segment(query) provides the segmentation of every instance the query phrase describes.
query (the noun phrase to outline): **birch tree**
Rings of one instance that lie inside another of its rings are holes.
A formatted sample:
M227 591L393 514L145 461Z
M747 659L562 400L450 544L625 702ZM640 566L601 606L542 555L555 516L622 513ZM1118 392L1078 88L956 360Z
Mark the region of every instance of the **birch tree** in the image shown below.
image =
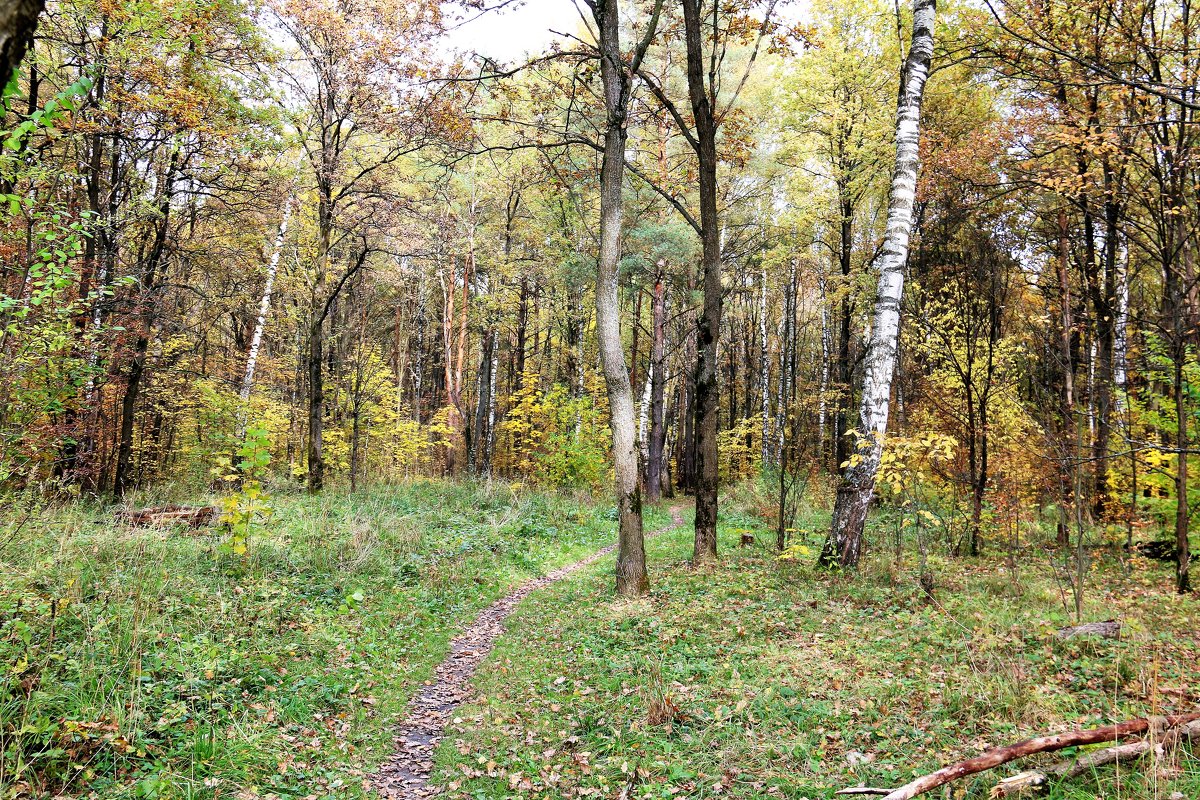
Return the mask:
M860 407L860 425L854 453L841 468L845 470L838 489L831 530L819 558L819 565L853 567L858 562L867 512L883 448L887 426L890 394L900 331L900 305L913 221L919 157L919 139L921 104L933 54L933 30L936 0L914 0L911 46L902 71L902 91L898 105L896 128L896 156L887 215L887 224L876 297L874 321L868 346Z

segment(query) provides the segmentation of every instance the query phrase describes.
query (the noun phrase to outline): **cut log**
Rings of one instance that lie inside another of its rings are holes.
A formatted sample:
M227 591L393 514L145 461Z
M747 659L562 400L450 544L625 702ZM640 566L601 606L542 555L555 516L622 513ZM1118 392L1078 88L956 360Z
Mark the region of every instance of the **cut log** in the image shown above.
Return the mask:
M1110 639L1119 639L1121 630L1121 623L1113 620L1098 622L1092 622L1060 629L1056 635L1061 639L1069 639L1081 636L1097 636Z
M883 800L907 800L958 779L994 768L1017 759L1044 752L1054 752L1070 747L1111 742L1150 731L1153 725L1166 731L1200 719L1200 712L1156 718L1138 718L1100 728L1074 731L1028 739L1018 743L990 750L977 757L953 764L918 778L886 795Z
M207 506L194 507L171 505L146 509L117 511L115 517L131 525L143 527L181 525L196 528L211 524L218 517L219 509Z

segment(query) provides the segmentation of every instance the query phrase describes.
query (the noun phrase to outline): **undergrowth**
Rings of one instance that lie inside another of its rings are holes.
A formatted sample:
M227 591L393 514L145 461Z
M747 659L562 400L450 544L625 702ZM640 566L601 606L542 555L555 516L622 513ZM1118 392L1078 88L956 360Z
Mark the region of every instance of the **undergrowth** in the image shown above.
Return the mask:
M870 535L877 546L858 575L823 574L812 569L829 512L808 507L795 525L790 560L776 557L773 532L755 514L756 494L744 491L725 504L720 533L721 561L695 570L689 564L690 530L685 528L650 543L652 594L641 601L616 601L599 570L539 593L517 611L495 653L476 677L480 695L441 744L437 779L452 798L569 797L640 798L826 798L846 786L899 786L918 774L1028 736L1069 727L1089 727L1144 714L1194 709L1200 698L1198 600L1171 594L1169 565L1097 556L1091 566L1083 613L1089 619L1121 618L1125 628L1122 640L1058 640L1056 630L1074 621L1053 576L1053 552L1026 553L1018 571L1003 555L975 560L930 556L935 592L930 599L919 585L916 558L909 552L897 563L887 541L888 518L877 518ZM1184 749L1160 768L1112 767L1052 787L1050 798L1116 797L1135 798L1200 797L1200 761ZM1016 764L955 785L952 795L983 798L998 777L1023 768ZM743 533L755 537L752 546L740 547Z
M391 747L391 728L415 688L446 653L449 638L483 607L525 579L582 557L612 540L608 509L576 497L511 490L503 485L426 482L345 494L274 496L274 514L251 533L242 556L224 548L221 529L135 528L116 521L111 509L80 504L0 517L0 628L0 797L189 798L349 798L365 796L364 778Z

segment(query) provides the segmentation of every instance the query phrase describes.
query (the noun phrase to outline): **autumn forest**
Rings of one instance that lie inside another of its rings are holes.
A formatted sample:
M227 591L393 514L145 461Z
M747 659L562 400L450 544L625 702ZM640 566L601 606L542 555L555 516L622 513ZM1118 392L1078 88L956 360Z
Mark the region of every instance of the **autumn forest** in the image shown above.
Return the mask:
M1200 604L1195 591L1200 505L1200 18L1185 0L0 0L0 798L561 798L921 796L1200 798Z

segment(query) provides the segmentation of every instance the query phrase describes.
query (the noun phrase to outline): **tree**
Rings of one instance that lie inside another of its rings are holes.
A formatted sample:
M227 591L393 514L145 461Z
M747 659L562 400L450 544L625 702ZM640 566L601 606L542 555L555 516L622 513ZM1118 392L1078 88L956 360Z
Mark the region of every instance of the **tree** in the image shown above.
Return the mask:
M632 91L632 80L655 35L662 2L657 0L644 34L627 63L621 48L619 5L618 0L598 0L590 6L598 28L598 48L605 106L604 146L600 180L600 242L596 281L596 310L600 356L609 398L619 524L616 590L620 595L635 596L650 591L645 561L633 398L620 332L620 311L618 297L618 274L623 208L622 196L629 103Z
M45 6L45 0L13 0L0 9L0 91L8 86L14 71L23 59L37 25L39 17Z
M718 206L718 129L735 108L764 40L771 31L775 0L769 0L760 18L754 21L748 8L722 10L719 5L712 8L712 25L705 24L706 14L702 0L681 0L686 56L686 84L692 122L688 122L668 94L665 82L642 65L637 73L673 121L695 156L699 215L694 217L665 187L655 186L699 234L701 241L702 310L697 320L692 430L695 465L695 505L693 561L699 563L717 558L716 531L719 481L718 436L720 427L719 346L724 287L721 276L721 221ZM751 44L740 78L733 83L734 89L721 97L725 57L733 44Z
M902 93L898 104L896 130L896 159L887 214L887 226L863 384L858 439L838 489L831 530L818 561L822 567L858 565L865 522L887 430L889 404L899 338L900 305L916 200L921 104L933 54L933 30L936 0L914 0L911 45L902 70Z
M312 173L316 200L316 242L312 259L306 365L308 404L307 477L309 492L320 492L325 481L324 432L325 325L344 287L368 262L389 219L383 208L388 169L423 145L437 118L437 99L424 96L411 83L419 68L420 44L437 26L433 16L423 5L359 2L288 2L277 6L278 18L299 52L302 71L288 72L292 90L303 105L300 116L301 144ZM387 21L387 26L376 26L374 18Z

